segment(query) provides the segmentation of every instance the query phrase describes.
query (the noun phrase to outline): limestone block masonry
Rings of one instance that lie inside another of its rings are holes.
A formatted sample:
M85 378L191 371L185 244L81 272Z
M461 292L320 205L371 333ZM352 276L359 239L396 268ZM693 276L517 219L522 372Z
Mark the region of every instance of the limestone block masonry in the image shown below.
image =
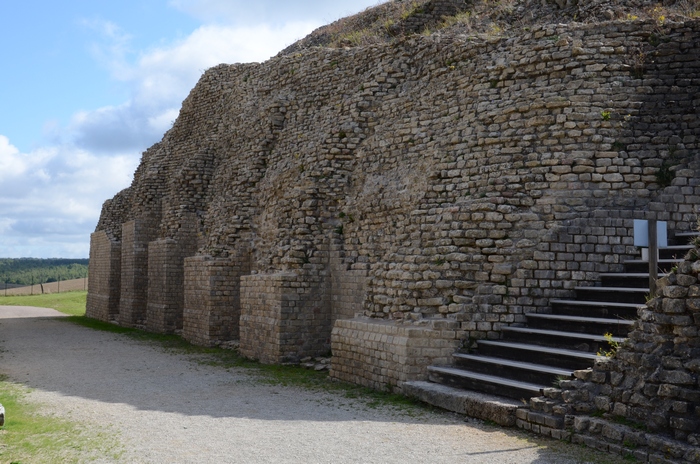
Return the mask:
M459 348L460 340L459 322L431 321L427 326L398 326L387 321L379 323L371 320L359 318L350 320L337 320L333 330L331 376L348 382L360 384L379 390L391 390L398 384L413 380L426 380L426 366L432 364L449 364L452 354Z
M332 376L382 388L424 376L426 365L441 359L463 339L499 338L502 326L523 324L527 312L548 312L550 299L571 297L575 286L595 284L600 273L621 270L623 261L634 256L633 219L663 219L673 231L695 230L700 199L700 22L619 21L592 25L537 26L513 38L485 40L455 35L410 36L391 43L344 49L312 48L257 64L221 65L207 70L183 104L179 117L160 142L144 153L131 186L106 202L91 244L89 317L145 326L149 330L181 333L196 344L211 345L239 336L241 353L268 362L285 362L333 351Z

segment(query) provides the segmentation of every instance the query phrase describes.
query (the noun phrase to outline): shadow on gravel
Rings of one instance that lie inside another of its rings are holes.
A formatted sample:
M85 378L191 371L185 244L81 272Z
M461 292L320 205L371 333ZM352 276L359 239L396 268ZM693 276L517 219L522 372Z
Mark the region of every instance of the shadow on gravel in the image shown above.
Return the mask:
M90 401L124 406L120 414L139 420L139 411L159 411L182 415L182 425L201 417L272 421L301 422L349 422L362 429L363 423L378 422L405 424L436 425L434 431L438 436L452 433L467 434L469 429L439 427L460 425L476 427L483 433L504 435L516 438L507 445L490 445L471 453L457 452L455 456L493 455L493 459L504 459L508 454L528 451L542 457L527 462L544 464L553 462L548 448L564 446L559 443L538 438L526 438L520 431L504 429L413 403L374 395L358 387L338 385L326 380L307 386L294 381L288 386L280 377L271 377L258 367L224 367L212 364L212 357L195 349L191 352L166 348L156 342L135 339L125 334L90 329L70 322L71 318L36 317L32 318L0 318L0 371L14 381L32 388L81 399L81 407L99 409L98 405L90 405ZM560 462L583 462L566 459Z

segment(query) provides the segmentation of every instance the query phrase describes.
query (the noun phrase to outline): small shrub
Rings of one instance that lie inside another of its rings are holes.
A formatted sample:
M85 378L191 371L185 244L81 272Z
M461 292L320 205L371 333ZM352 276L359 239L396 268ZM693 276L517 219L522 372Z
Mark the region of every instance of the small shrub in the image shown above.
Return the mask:
M605 110L601 112L601 118L605 121L609 121L611 117L611 112L607 110Z
M671 169L673 167L669 161L664 161L655 174L657 183L661 187L667 187L671 185L673 180L675 177L675 172Z
M604 356L608 358L614 358L617 352L620 347L620 343L615 340L612 333L605 333L604 336L610 347L610 350L605 350L603 349L599 350L597 354L600 356Z
M612 144L612 149L616 151L625 151L626 149L626 145L620 142L617 141Z

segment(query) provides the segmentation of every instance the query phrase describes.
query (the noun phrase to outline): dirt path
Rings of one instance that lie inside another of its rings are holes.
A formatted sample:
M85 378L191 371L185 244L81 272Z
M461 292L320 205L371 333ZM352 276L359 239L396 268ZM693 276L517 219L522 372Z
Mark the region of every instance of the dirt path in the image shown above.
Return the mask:
M165 352L161 349L120 335L87 329L59 319L60 314L51 310L0 306L0 372L34 389L31 399L44 404L47 411L115 433L127 451L121 462L176 463L455 463L558 463L591 462L590 457L576 456L581 449L548 441L536 441L516 432L491 427L450 414L422 411L410 416L388 407L370 408L367 403L332 393L316 393L294 388L261 384L254 375L244 369L227 370L200 364L185 356Z

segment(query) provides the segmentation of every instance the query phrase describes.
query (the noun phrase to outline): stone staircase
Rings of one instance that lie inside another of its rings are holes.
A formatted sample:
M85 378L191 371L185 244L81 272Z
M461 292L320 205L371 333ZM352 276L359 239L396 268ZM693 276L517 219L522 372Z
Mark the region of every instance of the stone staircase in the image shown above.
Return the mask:
M591 367L601 351L611 350L610 342L622 342L632 328L637 315L637 308L643 305L649 292L648 261L638 259L625 262L625 272L601 274L599 284L589 287L576 287L576 299L559 299L550 301L552 308L551 314L528 314L526 327L503 327L501 340L479 340L471 352L458 352L453 355L453 366L429 366L429 382L409 382L404 389L410 395L442 407L431 399L435 384L454 389L480 392L526 402L531 398L541 395L543 389L556 386L559 381L573 378L573 371ZM675 244L659 250L659 278L683 258L691 248L689 242L698 233L677 233L674 238ZM517 405L502 398L509 407ZM440 394L445 395L446 391L443 387Z

